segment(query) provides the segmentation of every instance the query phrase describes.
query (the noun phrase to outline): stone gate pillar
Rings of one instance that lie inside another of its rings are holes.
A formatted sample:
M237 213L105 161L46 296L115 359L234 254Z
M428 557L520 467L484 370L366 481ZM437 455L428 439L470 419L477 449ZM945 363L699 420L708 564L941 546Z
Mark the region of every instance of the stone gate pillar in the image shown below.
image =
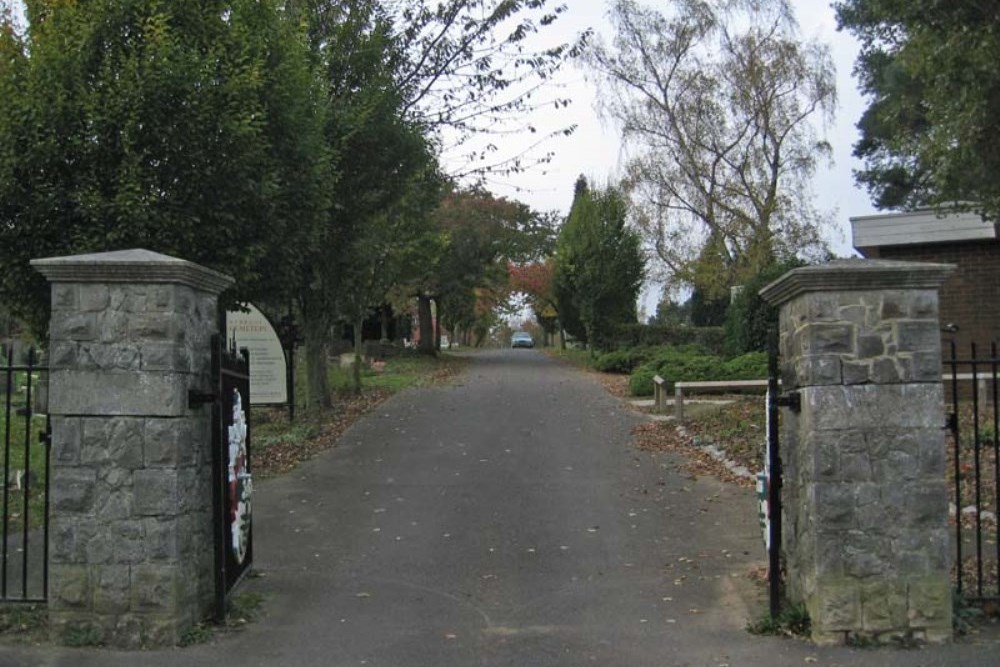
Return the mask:
M801 413L782 412L781 453L784 465L784 551L788 600L805 606L811 618L814 641L835 644L853 637L876 639L907 638L941 643L952 637L952 610L942 371L937 290L954 267L950 265L864 260L840 260L793 270L760 291L764 299L780 308L781 389L801 393Z
M210 388L210 336L217 331L217 295L232 283L232 278L185 261L140 249L99 254L34 260L31 264L52 283L52 311L50 325L50 413L52 417L49 612L53 638L131 647L175 644L186 629L202 619L213 601L213 570L210 409L188 407L188 390Z

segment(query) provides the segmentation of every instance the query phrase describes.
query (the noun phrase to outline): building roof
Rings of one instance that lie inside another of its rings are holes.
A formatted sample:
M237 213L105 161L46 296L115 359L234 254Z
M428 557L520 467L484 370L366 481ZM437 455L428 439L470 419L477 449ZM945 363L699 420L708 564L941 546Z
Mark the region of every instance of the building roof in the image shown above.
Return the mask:
M978 213L949 211L936 209L920 209L912 212L892 213L850 218L852 230L852 245L863 253L865 248L908 245L921 245L952 242L998 239L996 227L993 223L984 221Z

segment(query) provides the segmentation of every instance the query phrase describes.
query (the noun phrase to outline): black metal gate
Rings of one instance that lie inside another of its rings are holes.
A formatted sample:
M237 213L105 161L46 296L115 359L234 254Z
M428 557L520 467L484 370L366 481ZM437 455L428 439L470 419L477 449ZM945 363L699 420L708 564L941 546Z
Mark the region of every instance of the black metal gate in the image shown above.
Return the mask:
M777 617L780 612L782 593L781 544L782 538L782 511L781 502L782 470L780 454L779 425L779 368L777 332L770 332L768 348L768 385L766 403L766 436L765 473L766 517L768 564L769 600L771 618Z
M0 602L45 602L48 585L48 533L50 420L47 414L47 367L40 364L36 351L30 348L20 364L15 364L14 346L8 346L3 355L4 366L0 367L0 386L3 402L0 426L3 440L0 513Z
M771 617L776 618L780 613L783 596L782 525L782 503L783 469L780 447L780 408L787 408L797 412L801 409L800 394L796 391L781 393L779 362L778 333L773 329L769 334L768 351L768 385L766 401L766 448L762 495L766 498L765 518L766 522L766 542L768 557L769 604Z
M996 342L991 345L988 358L979 357L976 344L971 344L969 357L959 357L956 345L952 340L949 357L945 361L945 387L950 406L947 422L950 438L948 476L952 487L955 530L955 585L958 592L970 601L1000 601L1000 536L998 532L998 509L1000 502L1000 437L998 382L998 359Z
M225 617L229 595L242 578L249 572L253 560L252 523L251 431L249 420L250 396L249 353L245 348L237 352L235 347L227 348L220 336L213 340L213 376L216 380L213 408L214 455L213 460L216 544L216 614L219 621Z

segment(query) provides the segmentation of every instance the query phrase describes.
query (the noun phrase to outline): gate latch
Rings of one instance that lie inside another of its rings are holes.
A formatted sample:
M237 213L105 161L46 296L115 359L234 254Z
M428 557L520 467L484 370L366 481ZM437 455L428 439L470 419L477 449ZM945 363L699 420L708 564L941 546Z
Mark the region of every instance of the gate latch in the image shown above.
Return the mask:
M188 393L188 405L189 409L192 409L200 407L205 404L213 403L216 398L215 394L211 392L204 392L192 389Z
M775 398L775 404L780 407L786 407L797 413L801 412L801 396L799 391L790 391L786 393L779 395Z

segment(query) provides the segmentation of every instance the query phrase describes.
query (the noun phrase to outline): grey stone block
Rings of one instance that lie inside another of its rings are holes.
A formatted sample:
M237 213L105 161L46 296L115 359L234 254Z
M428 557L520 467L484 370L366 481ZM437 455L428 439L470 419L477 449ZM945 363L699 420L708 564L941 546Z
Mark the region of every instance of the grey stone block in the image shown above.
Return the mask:
M797 332L800 337L801 352L806 355L841 354L850 354L854 352L854 339L855 327L849 324L833 323L810 323L805 325Z
M72 369L78 366L77 354L79 343L73 342L59 342L51 345L51 352L49 366L50 369Z
M915 352L935 351L940 349L940 328L937 320L907 320L896 323L896 339L900 351Z
M938 319L939 315L939 295L937 291L924 290L912 293L910 300L909 316L915 319Z
M795 361L794 371L795 377L794 386L801 387L831 385L838 385L842 383L842 365L840 355L809 355L798 357Z
M139 564L131 569L131 591L132 595L131 606L134 611L154 611L173 612L177 611L176 582L178 574L178 566L170 564Z
M113 345L105 343L82 344L78 353L77 370L104 371L134 371L139 369L139 351L137 347L132 345Z
M79 291L79 310L82 312L98 312L106 309L110 306L109 287L105 284L81 284L78 289Z
M902 380L902 375L894 360L886 357L881 357L873 361L871 369L871 381L881 385L898 383Z
M146 546L148 558L152 561L178 561L184 553L179 547L184 543L179 540L179 531L182 527L188 534L195 528L190 525L184 525L179 521L154 519L145 519L144 528L146 539ZM189 545L192 540L187 540Z
M109 419L90 418L83 420L83 442L80 461L85 464L108 464L129 470L134 470L143 464L143 440L144 420L139 418L117 417Z
M147 344L142 346L142 369L148 371L172 371L188 373L193 371L191 352L186 345L176 344Z
M897 319L907 317L909 313L909 298L905 293L897 292L887 292L883 295L879 316L881 320Z
M132 319L129 324L129 335L131 340L139 342L156 341L172 341L180 338L179 326L176 331L170 314L154 313L149 313L140 317Z
M99 336L99 329L96 322L96 316L92 313L80 313L73 311L68 311L61 313L54 313L50 322L50 340L54 342L79 341L90 341L97 340Z
M84 565L73 565L53 564L49 570L50 598L50 608L61 609L89 609L92 604L92 580L91 567Z
M53 414L78 415L179 416L187 413L187 392L189 380L187 376L167 373L158 373L78 371L59 370L51 372L50 407Z
M827 530L849 529L856 524L854 489L852 485L839 483L816 483L810 487L809 500L811 504L815 509L817 520Z
M190 420L182 418L152 418L145 421L145 456L144 460L147 467L172 467L193 465L197 459L197 449ZM202 434L209 437L211 434Z
M887 424L885 415L896 415L895 427L903 429L939 429L944 422L943 411L943 395L941 386L927 383L915 384L880 385L827 386L802 387L803 412L801 416L805 427L823 431L839 431L848 427L854 430L884 430Z
M872 377L871 369L872 365L871 361L863 361L841 360L841 369L842 383L846 385L863 384L871 381Z
M50 563L69 564L85 564L87 560L87 546L97 534L97 522L91 517L80 517L74 514L68 513L54 516L50 520Z
M869 359L881 356L885 354L885 345L881 335L875 334L858 335L857 346L857 355L859 359Z
M72 311L79 311L79 289L77 284L56 283L52 286L51 297L51 304L53 312Z
M90 510L96 482L96 474L94 470L83 468L63 468L57 467L51 473L52 478L50 484L51 502L54 509L59 512L85 513Z
M148 554L144 522L140 520L116 522L111 537L113 541L113 553L115 562L119 563L138 564L147 560Z
M75 418L53 417L51 423L52 431L51 459L56 465L75 466L80 463L80 457L83 429L81 419Z
M137 516L174 516L179 513L181 500L179 494L178 471L174 469L147 469L136 471L134 475L135 501L135 509Z
M93 610L99 614L120 614L128 611L130 606L130 567L126 564L114 564L97 568L96 575L96 584L93 595Z

